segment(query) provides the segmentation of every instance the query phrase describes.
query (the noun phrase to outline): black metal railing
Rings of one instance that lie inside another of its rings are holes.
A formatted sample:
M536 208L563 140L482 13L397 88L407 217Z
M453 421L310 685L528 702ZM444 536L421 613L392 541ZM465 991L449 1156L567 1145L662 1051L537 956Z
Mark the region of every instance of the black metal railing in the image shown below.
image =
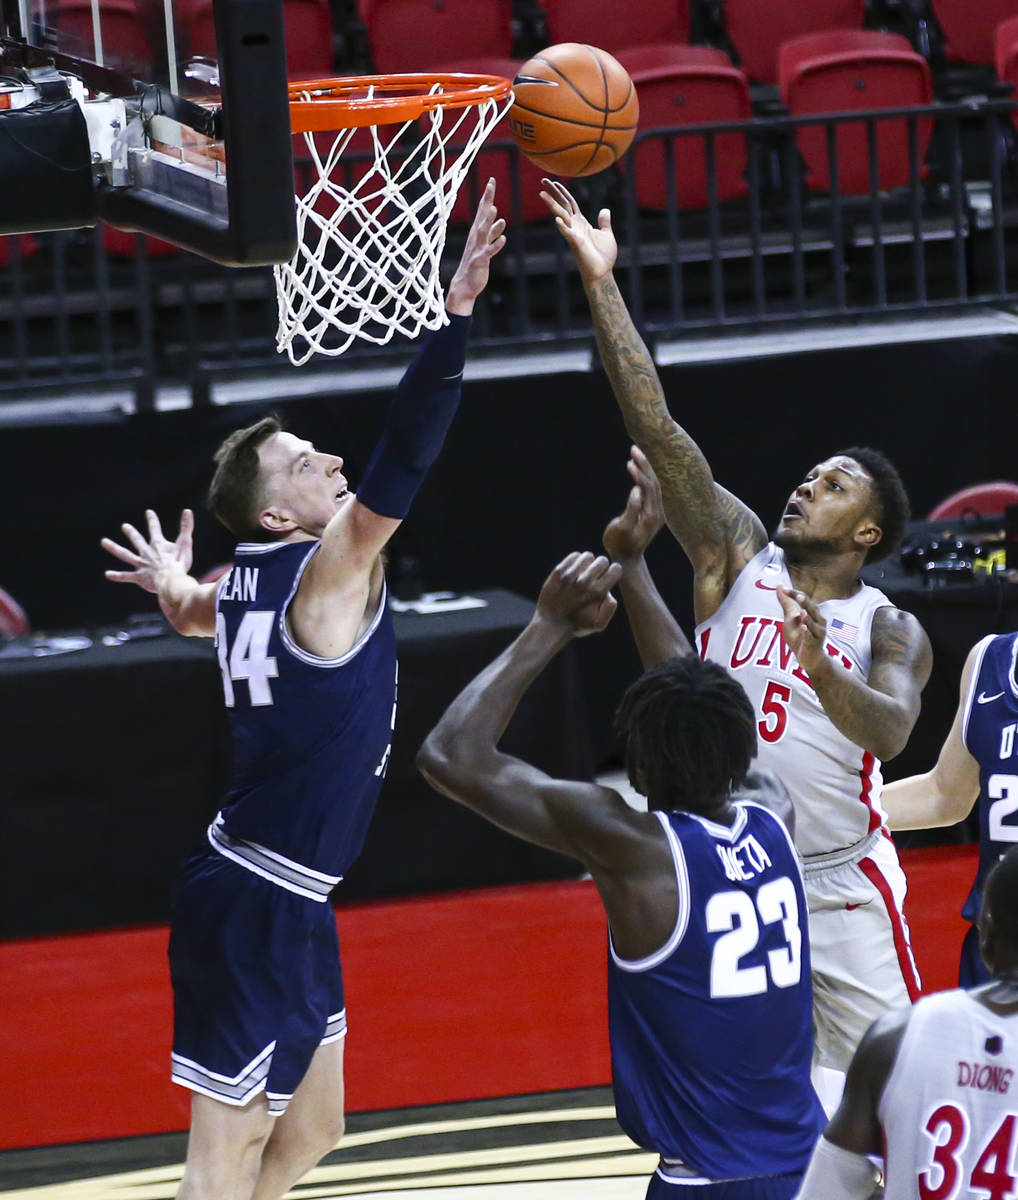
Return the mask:
M573 185L587 211L610 205L621 245L617 273L635 320L648 334L677 336L984 306L1018 301L1018 172L1013 100L984 99L960 104L686 126L640 133L618 170ZM182 385L196 404L208 401L211 380L242 374L293 371L274 351L275 293L271 270L222 268L184 253L164 254L144 237L112 239L100 229L6 238L0 265L0 402L41 391L128 386L142 409L151 405L157 386ZM567 249L548 217L521 190L514 144L487 145L466 190L476 199L480 174L499 173L512 232L477 315L477 340L497 350L591 339L589 314ZM405 356L409 349L356 344L343 361ZM451 226L447 259L454 260L465 232L462 224Z

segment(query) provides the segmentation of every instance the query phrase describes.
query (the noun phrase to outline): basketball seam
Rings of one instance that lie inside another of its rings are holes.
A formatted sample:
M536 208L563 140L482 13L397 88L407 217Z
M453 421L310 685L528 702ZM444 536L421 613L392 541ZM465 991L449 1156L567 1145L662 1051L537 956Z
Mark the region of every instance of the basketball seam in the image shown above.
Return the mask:
M558 68L552 63L538 55L531 61L538 61L542 63L559 77L563 83L567 84L582 101L596 112L604 112L603 108L597 106ZM613 112L619 112L625 107L624 103L615 108L607 110ZM627 93L626 101L627 103L632 90L632 86L630 82L630 93ZM603 76L603 69L598 59L598 64ZM604 97L607 101L607 89Z
M604 101L601 112L601 127L599 137L584 168L584 172L594 162L601 146L605 145L604 136L608 116L609 92L609 85L602 61L594 51L590 48L589 53L594 59L601 76ZM617 158L612 147L610 151L612 164Z
M530 113L534 115L551 119L558 123L566 124L567 123L594 130L605 127L594 121L583 121L575 118L556 115L550 116L546 110L532 108L517 100L513 107L520 111ZM613 125L606 127L612 132L624 132L637 128L637 123L624 125Z
M584 104L599 112L600 122L589 122L555 115L554 120L559 124L568 124L598 132L587 160L577 174L584 175L595 161L601 148L605 147L611 155L611 160L606 166L612 166L619 158L614 147L604 138L607 131L624 133L637 128L637 123L621 126L608 126L609 115L623 111L630 101L635 86L630 78L624 100L615 108L610 107L610 95L609 84L603 62L593 47L584 47L596 63L602 82L603 103L597 107L563 71L540 55L535 55L534 60L541 63L571 89ZM545 151L527 150L532 158L551 157L571 149L576 149L590 143L585 141L577 144L557 147L553 150ZM539 109L530 108L516 97L514 107L537 116L548 117L547 113ZM535 78L534 83L545 82Z

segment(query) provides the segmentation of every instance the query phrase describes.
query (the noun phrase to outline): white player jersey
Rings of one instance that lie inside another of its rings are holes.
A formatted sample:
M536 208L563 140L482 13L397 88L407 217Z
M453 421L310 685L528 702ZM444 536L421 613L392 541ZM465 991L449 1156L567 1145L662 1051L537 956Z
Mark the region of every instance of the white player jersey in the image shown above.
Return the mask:
M961 1198L1014 1197L1015 1146L1018 1130L1018 1014L997 1016L963 990L953 990L922 998L912 1010L877 1109L886 1145L886 1200L913 1200L917 1196Z
M855 845L882 826L885 816L880 803L882 780L879 760L841 734L829 719L804 670L784 644L781 634L783 615L776 592L778 584L792 587L782 550L771 542L746 565L718 610L695 630L700 656L725 666L744 688L758 716L758 761L778 774L787 787L796 811L796 846L803 858L831 854ZM828 626L827 651L866 680L871 662L871 627L875 610L891 604L881 591L862 584L852 597L826 601L819 606Z

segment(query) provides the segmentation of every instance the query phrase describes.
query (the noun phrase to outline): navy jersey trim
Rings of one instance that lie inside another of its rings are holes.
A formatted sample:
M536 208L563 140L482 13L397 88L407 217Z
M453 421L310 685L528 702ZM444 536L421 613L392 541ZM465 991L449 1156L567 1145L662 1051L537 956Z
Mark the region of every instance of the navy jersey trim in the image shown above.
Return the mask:
M305 898L324 903L343 876L333 876L314 870L256 843L233 838L222 829L224 819L221 811L207 829L208 840L214 849L228 859L281 887Z
M618 955L609 928L609 946L613 961L621 970L633 973L646 971L658 965L671 956L681 943L687 929L690 912L690 889L688 871L682 846L664 812L656 811L655 815L665 831L675 869L678 894L676 923L668 939L659 950L640 960L627 960Z
M381 621L387 602L387 586L384 579L377 609L367 630L344 655L336 658L326 658L318 656L299 646L289 631L287 620L288 610L298 588L304 572L314 554L320 549L321 543L317 542L311 548L299 566L290 592L281 608L279 616L279 632L285 648L298 660L308 665L325 668L334 668L345 664L354 658L369 640Z

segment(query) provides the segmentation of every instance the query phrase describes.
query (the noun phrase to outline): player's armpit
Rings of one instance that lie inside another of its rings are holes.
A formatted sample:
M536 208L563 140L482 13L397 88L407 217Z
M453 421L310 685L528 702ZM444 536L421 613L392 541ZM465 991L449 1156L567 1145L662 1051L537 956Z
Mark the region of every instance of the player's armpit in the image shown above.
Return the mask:
M363 577L371 572L382 550L401 523L401 519L381 515L373 511L354 496L330 521L322 535L320 553L315 556L314 569L324 586L336 587Z

